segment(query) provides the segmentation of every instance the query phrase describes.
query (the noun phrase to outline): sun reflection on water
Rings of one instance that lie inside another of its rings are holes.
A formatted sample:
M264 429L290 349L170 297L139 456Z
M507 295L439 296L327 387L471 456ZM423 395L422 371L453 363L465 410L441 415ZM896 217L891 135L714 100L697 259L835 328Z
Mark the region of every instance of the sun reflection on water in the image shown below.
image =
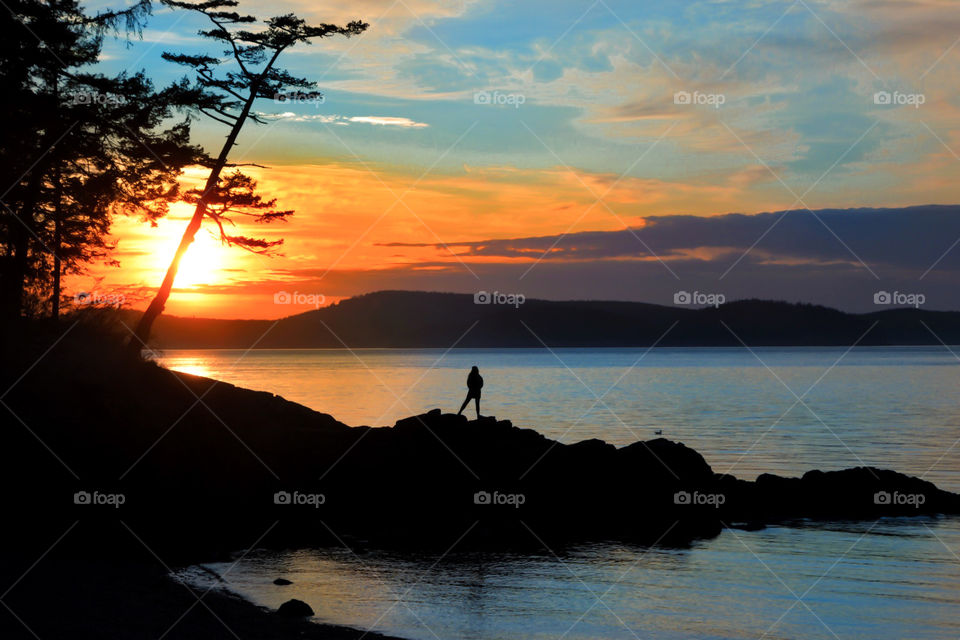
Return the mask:
M180 372L203 377L212 377L213 371L207 362L202 359L183 359L185 360L174 362L168 362L164 365L173 370Z

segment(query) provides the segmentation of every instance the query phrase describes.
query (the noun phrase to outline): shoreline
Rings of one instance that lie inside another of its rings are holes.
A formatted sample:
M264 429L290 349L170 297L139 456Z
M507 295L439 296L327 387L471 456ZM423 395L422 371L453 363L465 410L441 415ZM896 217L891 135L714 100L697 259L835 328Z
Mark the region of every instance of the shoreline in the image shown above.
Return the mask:
M508 591L514 590L515 596L506 596L492 592L480 597L479 611L494 611L490 603L508 606L507 618L537 613L550 615L527 602L525 594L535 594L528 565L543 554L495 554L480 560L474 558L452 559L453 569L435 581L427 581L425 589L410 596L412 616L395 620L384 618L391 623L381 627L388 637L424 638L433 637L449 638L470 637L460 631L476 628L476 617L462 609L467 597L459 580L449 578L475 575L478 567L488 563L507 567L484 576L480 582L492 577L494 582L505 575L520 576ZM794 523L777 526L774 532L729 527L716 538L682 551L681 562L702 567L698 577L680 577L673 586L683 593L674 592L680 602L689 601L684 595L700 579L711 581L723 570L732 546L742 550L755 549L766 562L782 560L794 552L810 554L814 562L835 561L837 554L849 547L849 542L874 531L874 526L867 523L838 523L828 526ZM265 567L258 562L236 568L235 573L240 576L246 595L231 591L227 592L260 608L276 606L278 593L271 583L275 576L292 577L294 586L280 589L296 589L296 585L304 586L305 591L293 595L313 605L311 585L330 584L330 580L352 585L352 589L362 590L364 582L354 583L352 569L349 564L320 571L315 580L306 579L316 569L306 568L287 573L279 567L289 567L292 556L301 557L304 551L328 557L323 548L283 551ZM379 612L387 612L397 604L388 595L402 591L404 568L395 573L397 559L376 549L368 549L362 564L377 574L377 584L383 584L386 592L372 598L358 614L351 603L339 602L325 611L331 625L358 628L358 621L374 619ZM603 579L603 569L598 569L596 584L614 587L620 584L621 568L627 565L634 568L637 561L646 556L650 549L637 548L625 549L621 544L609 543L591 543L565 548L552 566L549 558L532 573L549 580L568 580L570 588L576 589L576 576L569 580L566 561L568 551L574 558L574 570L583 571L587 565L575 558L589 548L603 566L604 562L622 562L609 569L609 573ZM896 540L900 535L912 539L920 528L926 526L943 535L937 522L929 517L911 518L889 518L876 529L875 536ZM486 638L522 637L504 633L511 625L492 616L485 624ZM664 568L656 561L640 570L643 584L656 583L656 576L665 574L676 575L673 568ZM235 568L223 562L215 569L203 568L195 574L201 579L197 583L202 590L205 578L214 582ZM944 516L947 540L954 541L960 516ZM645 605L630 604L616 610L619 615L652 613ZM886 592L879 588L857 595L868 602ZM796 539L798 527L803 543L784 552L785 541ZM651 621L651 626L643 628L648 637L658 637L656 630L663 628ZM584 635L582 631L574 636L581 639L615 637L603 635ZM721 617L716 624L730 628L730 617ZM745 636L691 634L691 637L741 637ZM754 576L765 571L762 560L754 568ZM845 535L843 547L837 551L837 538ZM519 596L513 609L509 598ZM438 589L442 590L442 595L426 595ZM903 593L893 597L902 605ZM313 567L313 555L308 555L307 563ZM565 614L557 612L558 619L566 620ZM773 615L780 610L764 609ZM770 546L758 546L765 539ZM424 566L431 564L428 558L422 561ZM838 580L846 580L850 577L841 575ZM944 565L949 565L949 559L943 558ZM928 536L928 543L937 546Z
M275 640L285 639L330 640L409 640L351 627L320 622L307 618L285 618L226 589L216 588L206 591L188 586L169 573L158 563L150 564L148 559L131 565L126 557L72 557L57 562L48 560L38 564L18 581L4 601L14 615L0 616L0 637L93 640L167 637L185 640ZM50 615L50 606L55 607L55 615Z
M234 619L255 627L254 631L258 633L261 624L268 638L285 637L276 635L278 632L289 633L293 636L310 640L358 640L363 637L372 640L411 640L405 637L390 635L360 627L317 620L313 617L295 618L283 618L268 606L261 605L228 587L223 575L206 568L202 561L187 567L182 567L166 574L168 581L174 585L184 585L198 593L206 593L204 600L213 606L231 614ZM199 568L210 576L213 581L219 583L211 586L192 585L190 580L175 575L188 568ZM241 638L259 638L259 636L246 633ZM298 595L291 592L291 597ZM306 602L313 607L313 602Z

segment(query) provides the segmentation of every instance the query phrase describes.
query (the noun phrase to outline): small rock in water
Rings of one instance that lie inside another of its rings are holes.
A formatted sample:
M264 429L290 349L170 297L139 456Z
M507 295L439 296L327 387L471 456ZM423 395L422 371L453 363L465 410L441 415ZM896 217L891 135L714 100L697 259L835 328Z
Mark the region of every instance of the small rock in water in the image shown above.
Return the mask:
M281 605L277 611L277 614L287 617L309 617L315 615L314 612L310 606L304 602L296 599L291 599Z
M273 581L273 584L282 586L291 585L292 581L289 580L284 578L278 578Z

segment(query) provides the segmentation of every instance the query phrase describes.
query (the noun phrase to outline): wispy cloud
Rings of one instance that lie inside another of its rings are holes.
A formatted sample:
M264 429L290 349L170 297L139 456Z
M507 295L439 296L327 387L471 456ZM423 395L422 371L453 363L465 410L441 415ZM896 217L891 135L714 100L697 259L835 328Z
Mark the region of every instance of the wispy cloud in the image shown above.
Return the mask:
M384 126L396 126L408 128L416 128L429 127L428 123L416 122L408 118L402 117L363 116L347 117L348 122L363 123Z
M266 120L279 120L295 122L318 122L324 124L334 124L346 126L352 123L367 124L378 126L409 128L424 128L430 126L426 123L418 122L406 117L380 116L350 116L319 114L300 114L292 112L284 112L280 113L258 113L257 115Z

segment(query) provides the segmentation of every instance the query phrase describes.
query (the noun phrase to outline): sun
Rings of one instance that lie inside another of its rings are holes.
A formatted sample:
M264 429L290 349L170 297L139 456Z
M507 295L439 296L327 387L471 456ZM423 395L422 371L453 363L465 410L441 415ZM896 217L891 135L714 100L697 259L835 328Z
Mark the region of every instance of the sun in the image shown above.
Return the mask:
M224 263L224 256L222 255L226 248L214 236L202 229L197 235L181 261L175 285L182 287L191 287L207 284L216 284L222 280L221 268Z
M200 229L180 263L175 282L175 288L194 288L201 285L221 284L224 278L223 268L227 264L226 247L206 229ZM157 247L153 254L153 267L161 274L165 272L179 244L183 229L182 225L172 224L168 222L160 228L165 232L162 240L156 243Z

